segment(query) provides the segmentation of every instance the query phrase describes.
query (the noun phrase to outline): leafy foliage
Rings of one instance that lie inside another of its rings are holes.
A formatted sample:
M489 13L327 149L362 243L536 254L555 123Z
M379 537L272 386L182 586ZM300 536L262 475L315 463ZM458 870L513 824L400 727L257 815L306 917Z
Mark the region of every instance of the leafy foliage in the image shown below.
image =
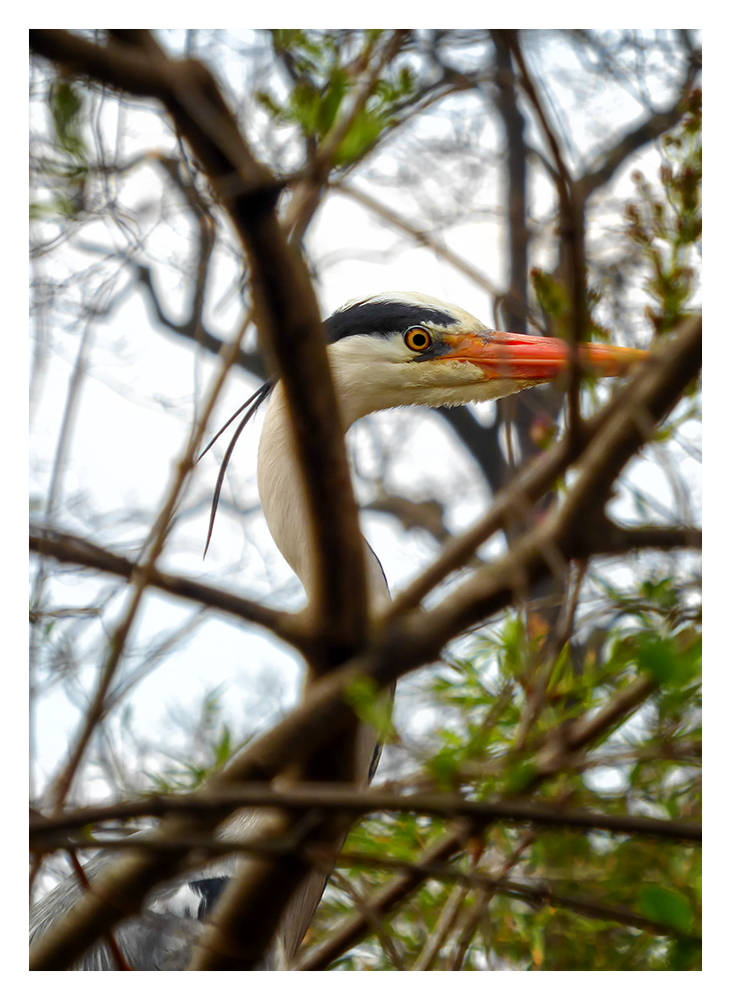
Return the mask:
M638 171L633 176L637 192L637 201L627 205L625 212L628 223L627 233L641 248L648 270L646 288L654 304L647 307L646 312L658 335L674 328L687 311L698 287L697 258L702 229L701 184L702 171L701 92L695 90L690 96L686 115L680 127L662 140L664 163L660 172L662 194L658 197L644 176Z
M691 605L672 581L647 578L635 588L608 591L605 614L615 619L599 650L565 647L551 661L541 639L531 639L518 617L476 641L472 657L457 659L433 673L423 693L440 722L427 741L432 750L412 778L402 777L400 787L458 790L477 801L532 792L531 801L618 815L649 815L698 820L700 816L700 636ZM455 886L455 876L473 872L508 881L487 896L466 883L454 927L432 968L449 968L462 931L475 921L462 968L589 969L687 969L700 967L700 848L635 836L534 828L531 833L497 822L486 829L477 848L472 840L450 865L451 877L428 881L387 926L388 949L376 940L346 957L338 968L392 968L391 957L396 952L403 968L412 968L433 934ZM412 861L445 830L443 819L375 815L352 832L344 850ZM657 684L635 714L608 725L584 752L568 754L556 769L547 769L540 752L569 720L591 715L624 691L641 674L648 674ZM367 896L387 878L375 870L345 869L358 894ZM541 676L547 679L545 694L525 742L520 742L521 721ZM321 912L323 928L350 905L341 892L330 892ZM658 926L654 931L635 925L644 918Z
M48 106L52 123L54 143L38 160L36 178L45 182L39 193L44 196L30 203L30 219L48 218L57 215L73 219L83 209L88 170L89 155L84 134L85 112L84 90L78 83L60 76L49 87Z
M352 92L362 67L367 64L381 31L365 31L348 44L339 32L307 32L297 29L277 29L272 32L274 49L284 61L293 82L285 101L277 100L270 91L261 90L256 93L259 103L279 125L294 125L305 138L320 143L330 132L341 114L348 114L347 98ZM351 116L332 158L332 166L341 167L356 162L375 144L384 128L389 124L394 107L414 90L414 77L406 65L395 71L393 65L389 65L386 76L374 81L370 95L363 107Z

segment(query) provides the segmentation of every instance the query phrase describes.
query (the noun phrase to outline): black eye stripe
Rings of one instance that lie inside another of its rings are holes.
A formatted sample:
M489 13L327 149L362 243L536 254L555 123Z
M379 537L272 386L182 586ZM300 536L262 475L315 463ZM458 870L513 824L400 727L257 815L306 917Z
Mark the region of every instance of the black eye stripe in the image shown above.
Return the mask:
M334 313L325 323L329 341L334 342L352 336L362 334L388 337L424 323L434 324L439 327L448 328L456 323L455 317L447 311L434 307L397 301L382 300L376 301L367 300Z

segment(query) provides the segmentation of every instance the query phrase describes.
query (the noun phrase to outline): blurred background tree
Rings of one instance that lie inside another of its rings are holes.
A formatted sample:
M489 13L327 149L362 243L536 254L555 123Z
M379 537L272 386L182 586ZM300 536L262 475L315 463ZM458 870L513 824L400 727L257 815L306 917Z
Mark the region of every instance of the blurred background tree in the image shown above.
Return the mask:
M438 295L501 329L571 337L572 287L586 279L584 334L635 347L661 339L700 307L701 172L700 36L694 31L287 31L162 31L155 36L168 53L202 60L220 81L256 155L282 182L281 217L292 241L302 246L325 315L350 298L403 287ZM249 268L234 231L212 196L207 177L153 99L136 99L31 59L31 532L55 531L135 560L154 521L172 463L197 415L202 387L224 342L247 326L214 420L222 423L267 372L249 318ZM575 562L516 606L451 644L443 661L400 682L391 734L377 778L394 791L458 790L470 799L528 797L546 806L693 822L700 818L700 585L698 556L693 546ZM686 840L496 822L443 857L429 858L429 848L447 829L446 819L383 811L354 829L301 959L303 969L699 969L700 849ZM70 793L76 805L192 787L297 701L299 663L287 650L213 608L148 593ZM498 403L436 411L392 411L362 420L348 435L364 525L395 593L480 513L527 459L547 447L563 423L564 392L542 387ZM84 721L126 586L124 578L38 557L31 566L32 803L46 805L73 734ZM200 562L217 463L204 460L184 488L169 526L162 568L291 609L301 604L300 588L265 533L254 482L255 432L247 432L234 457L205 568ZM610 511L622 525L692 526L699 523L700 393L692 382L682 402L617 481ZM542 754L568 726L619 704L586 738L548 760ZM491 560L545 508L555 493L480 550L474 559ZM586 385L581 402L588 413L607 399L612 387ZM572 232L561 208L561 167L570 177ZM135 46L134 32L111 32L111 42ZM38 885L45 887L61 866L52 859ZM449 577L432 601L465 576Z

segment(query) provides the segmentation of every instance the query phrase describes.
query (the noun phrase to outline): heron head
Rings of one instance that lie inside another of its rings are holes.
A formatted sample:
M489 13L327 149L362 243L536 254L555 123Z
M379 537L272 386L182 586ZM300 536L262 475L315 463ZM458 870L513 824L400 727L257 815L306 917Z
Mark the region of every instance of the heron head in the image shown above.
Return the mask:
M325 322L331 342L329 352L333 373L347 424L372 411L407 405L449 406L500 398L532 386L557 380L569 367L569 347L562 339L493 331L465 311L434 298L415 293L387 293L348 303ZM580 345L579 358L583 369L598 377L620 375L648 354L644 351L597 343Z

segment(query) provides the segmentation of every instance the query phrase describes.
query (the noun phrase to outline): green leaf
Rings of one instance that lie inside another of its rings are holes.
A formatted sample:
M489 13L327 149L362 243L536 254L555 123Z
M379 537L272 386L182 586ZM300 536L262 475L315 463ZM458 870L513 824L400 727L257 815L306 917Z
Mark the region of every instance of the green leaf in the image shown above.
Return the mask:
M344 165L357 160L373 145L384 127L384 123L380 116L363 110L355 119L340 143L334 159L335 165Z
M694 914L692 906L686 898L677 891L657 885L643 887L638 896L638 903L641 914L647 918L667 926L682 933L687 934L692 932L694 921Z
M348 88L348 79L345 71L337 67L332 73L325 95L319 102L317 118L317 132L320 137L326 135L333 125L345 94Z
M523 761L506 770L502 790L504 794L509 795L523 793L536 777L537 770L534 764L529 761Z
M700 971L702 959L702 948L699 942L687 939L680 939L673 942L668 955L667 964L668 969L674 971Z
M78 84L72 83L64 79L60 79L53 85L50 96L50 108L58 142L62 149L71 156L81 162L86 163L87 159L85 144L81 135L81 120L83 108L83 102Z
M688 684L700 671L700 657L701 645L700 637L696 637L685 649L681 648L676 638L665 638L647 633L637 637L634 643L638 667L649 673L659 684L678 687Z
M350 684L344 695L344 700L352 707L359 719L374 728L383 740L392 732L391 712L392 702L390 695L381 691L372 679L364 676L356 679Z
M215 762L216 766L221 766L227 762L231 756L233 749L230 730L228 726L224 725L222 731L220 739L214 747L215 757Z

